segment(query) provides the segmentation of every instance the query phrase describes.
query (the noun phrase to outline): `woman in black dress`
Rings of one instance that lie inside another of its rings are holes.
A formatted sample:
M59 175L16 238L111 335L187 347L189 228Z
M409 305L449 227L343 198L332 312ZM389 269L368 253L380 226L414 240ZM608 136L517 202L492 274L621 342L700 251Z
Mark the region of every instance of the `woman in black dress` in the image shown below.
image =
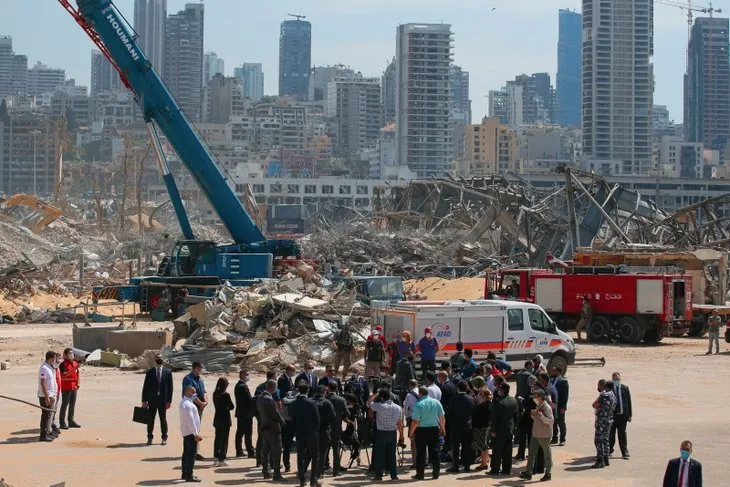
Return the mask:
M214 466L229 466L230 464L226 459L229 440L229 435L232 424L230 411L234 410L234 405L230 395L226 390L229 384L227 377L220 377L217 382L215 390L213 394L213 401L215 408L213 424L215 430L214 449Z
M483 388L476 391L475 394L476 407L472 414L472 419L473 437L472 448L474 452L480 452L481 463L475 470L483 470L489 468L489 452L488 448L489 428L491 420L492 393L485 385Z

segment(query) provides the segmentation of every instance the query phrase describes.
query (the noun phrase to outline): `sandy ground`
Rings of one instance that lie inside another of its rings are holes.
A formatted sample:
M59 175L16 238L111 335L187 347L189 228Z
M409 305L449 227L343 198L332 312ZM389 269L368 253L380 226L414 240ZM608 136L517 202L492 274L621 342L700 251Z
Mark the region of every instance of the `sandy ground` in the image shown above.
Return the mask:
M426 278L407 280L404 284L404 288L407 294L416 293L420 295L425 299L432 300L457 299L479 299L484 297L484 278L461 278L452 280L435 277Z
M680 442L686 438L694 440L696 458L704 464L705 486L728 485L725 457L730 446L724 402L727 397L726 379L730 355L727 344L722 344L723 353L718 356L704 356L706 341L691 339L670 339L655 347L579 346L579 357L607 357L605 368L574 368L569 371L571 390L568 418L568 441L565 447L554 449L555 465L552 482L562 487L595 486L660 486L667 459L677 456ZM65 481L68 487L97 485L114 486L169 485L179 478L181 444L176 404L170 415L171 439L167 446L145 446L145 427L131 422L132 409L138 402L143 378L140 372L124 372L112 369L84 367L76 417L83 429L64 431L59 439L50 444L37 442L39 412L35 408L1 399L3 413L0 417L0 477L13 486L46 486ZM43 352L48 348L60 349L71 342L70 325L5 325L0 327L0 360L10 361L9 369L0 373L3 394L35 402L36 372ZM598 471L590 469L594 454L592 402L596 395L595 383L618 369L631 389L634 402L634 420L629 426L630 460L615 459L609 468ZM210 460L196 463L196 473L203 481L202 485L265 485L253 460L233 458L231 467L213 468ZM516 477L524 463L513 467L514 477L491 479L481 473L442 476L441 484L516 486L527 485ZM325 478L325 485L344 486L363 486L372 484L357 467L342 478ZM210 459L212 453L213 432L211 410L204 418L202 453ZM420 484L409 480L411 473L403 471L401 483ZM179 388L184 372L176 372L174 385ZM286 474L289 484L296 484L293 474ZM211 388L216 377L210 376L205 379ZM427 480L419 485L437 485Z

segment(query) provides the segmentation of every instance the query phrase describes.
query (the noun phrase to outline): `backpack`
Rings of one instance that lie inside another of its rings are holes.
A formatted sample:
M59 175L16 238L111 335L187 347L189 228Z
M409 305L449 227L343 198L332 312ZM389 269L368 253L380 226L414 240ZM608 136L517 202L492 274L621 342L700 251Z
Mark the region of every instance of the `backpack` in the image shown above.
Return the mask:
M384 348L382 341L378 338L373 339L366 343L367 354L367 361L378 361L382 360Z
M345 330L338 331L337 337L335 342L339 350L347 352L354 350L354 344L353 339L349 331Z
M296 399L299 395L298 391L291 391L286 394L282 401L283 405L281 412L283 419L288 422L292 421L291 408Z

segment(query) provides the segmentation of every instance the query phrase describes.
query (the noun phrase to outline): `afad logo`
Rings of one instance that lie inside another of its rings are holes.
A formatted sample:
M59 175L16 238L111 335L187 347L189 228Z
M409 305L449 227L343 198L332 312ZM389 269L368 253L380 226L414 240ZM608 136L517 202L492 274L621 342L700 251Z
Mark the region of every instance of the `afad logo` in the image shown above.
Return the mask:
M538 340L536 345L538 348L547 347L550 341L549 340L547 337L543 337Z
M452 336L452 332L450 328L450 325L442 323L437 323L432 326L433 335L436 339L445 338L449 338Z

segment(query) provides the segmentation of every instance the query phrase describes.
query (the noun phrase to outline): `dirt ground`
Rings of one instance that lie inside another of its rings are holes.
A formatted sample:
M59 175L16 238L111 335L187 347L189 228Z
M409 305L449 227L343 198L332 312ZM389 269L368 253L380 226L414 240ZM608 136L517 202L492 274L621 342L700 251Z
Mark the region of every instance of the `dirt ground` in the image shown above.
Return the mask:
M685 439L694 440L695 458L703 463L705 486L728 485L725 455L730 447L724 401L727 397L728 345L722 342L722 355L705 356L706 340L686 339L669 339L654 347L630 347L579 345L579 357L605 357L608 363L602 368L571 368L568 374L571 392L567 422L568 434L566 447L554 448L553 483L563 487L660 486L667 460L677 456L680 442ZM83 429L65 431L54 443L37 443L39 411L29 406L0 399L0 476L11 486L47 486L65 481L68 487L96 485L115 486L155 486L172 484L180 475L181 444L176 403L169 414L171 437L168 446L145 446L145 427L131 422L132 408L138 404L143 377L141 372L126 372L105 368L83 367L76 417ZM37 368L45 349L61 349L72 342L70 325L0 325L0 360L9 362L9 369L0 373L3 394L35 402ZM624 381L632 390L634 417L628 431L631 460L615 459L609 468L597 471L590 468L594 456L592 402L596 395L597 379L608 378L615 369L622 372ZM232 458L230 467L213 468L211 460L196 462L196 473L203 481L202 485L265 485L253 460ZM442 476L441 481L466 486L519 486L529 484L516 478L524 463L519 463L513 469L514 476L492 479L481 473ZM371 484L363 469L354 468L343 477L325 479L325 485L360 487ZM213 433L211 412L204 417L202 452L209 459L212 454ZM431 481L418 483L410 481L411 472L400 473L401 482L416 485L436 485ZM175 375L176 397L184 373L178 371ZM285 474L289 484L296 484L293 474ZM216 376L208 376L206 381L211 389Z

